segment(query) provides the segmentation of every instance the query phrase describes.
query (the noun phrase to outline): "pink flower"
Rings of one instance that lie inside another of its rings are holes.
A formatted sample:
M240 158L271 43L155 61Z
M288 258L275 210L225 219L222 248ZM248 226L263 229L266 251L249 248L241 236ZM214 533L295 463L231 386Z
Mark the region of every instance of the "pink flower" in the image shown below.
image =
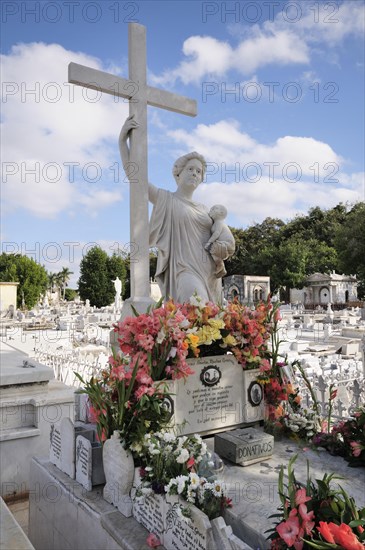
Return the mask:
M302 488L296 491L295 500L296 505L298 506L301 504L303 504L308 501L312 498L306 495L306 489L304 488Z
M151 548L155 548L161 545L161 541L159 539L154 533L150 533L147 538L146 541L147 545Z
M302 519L302 527L305 531L307 535L309 535L313 529L315 525L315 521L312 521L314 517L314 511L307 512L307 508L305 504L300 504L299 507L299 513Z
M352 448L352 452L353 456L357 457L361 454L363 447L360 442L352 441L351 440L350 445Z
M276 528L276 530L280 536L285 542L289 547L294 545L297 539L299 532L299 520L297 516L292 515L293 509L287 521L280 523Z

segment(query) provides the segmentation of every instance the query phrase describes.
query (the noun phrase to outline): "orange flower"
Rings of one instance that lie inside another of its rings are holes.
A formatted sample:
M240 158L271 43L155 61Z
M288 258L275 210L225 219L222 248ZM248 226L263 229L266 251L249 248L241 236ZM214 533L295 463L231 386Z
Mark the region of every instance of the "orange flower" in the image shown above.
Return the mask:
M333 522L327 523L323 522L319 522L320 526L317 528L320 533L326 541L330 543L334 543L339 545L345 550L364 550L364 545L360 542L355 534L350 527L346 524L337 525Z

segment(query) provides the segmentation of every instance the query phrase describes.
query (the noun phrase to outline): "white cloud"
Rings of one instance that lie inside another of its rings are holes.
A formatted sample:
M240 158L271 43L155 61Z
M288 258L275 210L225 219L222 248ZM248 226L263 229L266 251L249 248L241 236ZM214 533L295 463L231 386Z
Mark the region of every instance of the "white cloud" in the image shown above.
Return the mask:
M342 2L320 2L313 4L303 1L298 4L300 10L298 13L298 20L292 23L293 31L304 37L308 43L318 43L323 42L332 47L350 35L363 37L365 28L365 8L364 3L356 0L346 0ZM269 29L273 24L275 29L282 28L287 28L288 23L283 16L283 12L280 11L278 16L273 23L267 22L264 28ZM292 19L296 20L295 13Z
M306 43L292 32L280 31L276 33L264 34L258 31L255 36L243 41L235 48L227 43L208 36L191 36L183 43L183 54L191 59L180 62L177 68L167 71L160 76L152 75L152 80L157 84L164 85L174 83L179 77L185 84L192 83L198 84L203 77L223 77L230 69L235 69L242 75L247 75L267 64L274 63L284 65L294 63L308 63L309 59Z
M333 164L333 171L341 166L343 160L330 146L311 137L287 136L279 138L272 144L260 144L246 133L241 131L238 121L232 120L223 120L211 125L200 124L192 131L188 132L184 130L173 130L167 133L176 143L183 145L185 149L196 150L205 156L209 163L214 163L218 166L219 170L223 170L222 166L231 167L239 164L238 169L240 174L250 162L259 164L263 174L270 175L270 171L280 172L288 170L290 175L290 168L286 165L293 164L298 166L303 175L311 176L316 173L323 178L330 172ZM278 168L271 163L279 163Z
M121 123L127 114L128 106L122 99L116 101L110 96L68 84L67 66L71 61L97 69L103 69L100 62L93 57L67 50L56 44L32 43L15 45L8 55L1 56L3 83L2 126L3 143L2 147L3 169L8 177L3 178L3 197L6 209L24 208L37 216L50 218L69 208L83 206L95 212L110 203L121 199L120 191L109 194L100 190L96 192L83 185L81 194L79 183L88 182L87 165L95 162L102 176L99 187L106 178L105 174L114 159L117 150L118 128L115 121L119 119ZM76 163L74 168L69 168L68 163ZM26 172L36 169L36 175Z
M321 181L317 183L308 179L292 183L279 178L272 182L264 175L256 184L244 181L225 184L220 182L204 183L199 186L195 198L210 207L214 204L223 204L227 207L232 225L237 226L245 226L256 222L260 222L267 217L276 217L286 220L293 218L297 213L306 214L311 207L316 206L326 209L336 206L339 202L351 204L364 199L364 174L359 174L357 179L350 187L345 184L336 184L325 184Z
M166 71L161 75L151 75L154 82L159 85L173 84L178 78L185 84L199 84L203 78L224 77L230 70L236 70L239 75L248 75L267 65L309 65L314 47L318 52L318 44L324 44L329 47L325 54L332 61L334 53L331 49L349 36L363 37L364 33L365 7L361 1L347 1L342 3L334 2L320 3L296 2L292 7L284 5L274 20L266 20L261 25L241 26L241 33L234 25L234 36L240 40L236 47L228 43L209 36L191 36L183 43L183 53L186 58L175 68Z
M267 216L289 219L299 212L307 212L310 207L317 205L323 208L329 208L341 202L354 202L365 199L364 173L347 174L343 169L344 161L329 145L311 137L295 136L284 136L279 138L272 144L259 143L246 133L241 131L238 122L234 120L223 120L209 126L201 124L189 133L183 130L170 131L169 135L179 146L182 155L189 150L196 150L205 156L208 162L208 171L207 182L200 185L195 195L195 199L210 206L217 203L223 203L229 210L232 225L244 225L263 220Z

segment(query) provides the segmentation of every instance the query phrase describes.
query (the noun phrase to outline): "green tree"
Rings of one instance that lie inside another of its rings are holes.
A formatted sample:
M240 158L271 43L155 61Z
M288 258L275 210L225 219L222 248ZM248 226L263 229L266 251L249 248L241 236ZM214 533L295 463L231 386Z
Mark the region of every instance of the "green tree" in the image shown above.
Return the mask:
M285 240L295 236L304 239L315 239L325 243L329 246L334 247L334 238L337 230L345 220L346 216L346 206L341 203L334 208L327 210L323 210L318 206L310 209L307 215L299 215L285 225L282 229L280 238Z
M288 239L283 240L276 246L269 245L261 251L259 261L268 275L270 276L271 288L274 291L285 288L287 292L284 299L289 300L289 288L302 288L308 276L316 272L328 272L335 268L337 264L337 257L336 250L325 243L313 238L307 239L294 235Z
M124 283L126 277L125 260L120 256L114 253L111 257L99 247L95 246L85 255L80 264L80 277L78 281L78 291L82 300L90 299L90 304L99 307L110 305L114 301L115 293L114 285L112 281L117 277Z
M65 290L65 294L64 299L67 301L73 301L76 297L78 293L77 294L77 290L69 288L66 288Z
M48 277L46 269L29 257L18 254L10 254L2 253L0 256L0 281L5 282L19 282L17 293L17 307L21 307L23 298L26 308L31 309L39 301L40 295L46 291L48 284Z
M365 297L365 202L359 202L348 212L342 225L338 227L334 239L335 245L339 260L339 270L346 274L356 274L360 283L358 290L358 294L360 298Z
M269 246L276 246L280 233L281 228L285 225L281 219L273 218L267 218L260 224L255 224L244 230L231 228L236 244L235 254L230 259L225 262L228 275L239 274L262 275L267 275L267 269L266 265L262 263L261 251Z

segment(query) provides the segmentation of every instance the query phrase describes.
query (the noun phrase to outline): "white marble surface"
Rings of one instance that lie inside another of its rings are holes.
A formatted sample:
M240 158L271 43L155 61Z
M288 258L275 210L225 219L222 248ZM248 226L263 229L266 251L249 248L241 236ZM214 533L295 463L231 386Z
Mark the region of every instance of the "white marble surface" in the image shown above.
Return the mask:
M28 355L20 351L15 349L2 341L1 350L1 360L0 383L0 387L18 384L29 384L41 382L47 382L54 378L53 370L48 367L39 363L32 359L30 359ZM27 362L30 366L26 368L24 366L24 362Z

